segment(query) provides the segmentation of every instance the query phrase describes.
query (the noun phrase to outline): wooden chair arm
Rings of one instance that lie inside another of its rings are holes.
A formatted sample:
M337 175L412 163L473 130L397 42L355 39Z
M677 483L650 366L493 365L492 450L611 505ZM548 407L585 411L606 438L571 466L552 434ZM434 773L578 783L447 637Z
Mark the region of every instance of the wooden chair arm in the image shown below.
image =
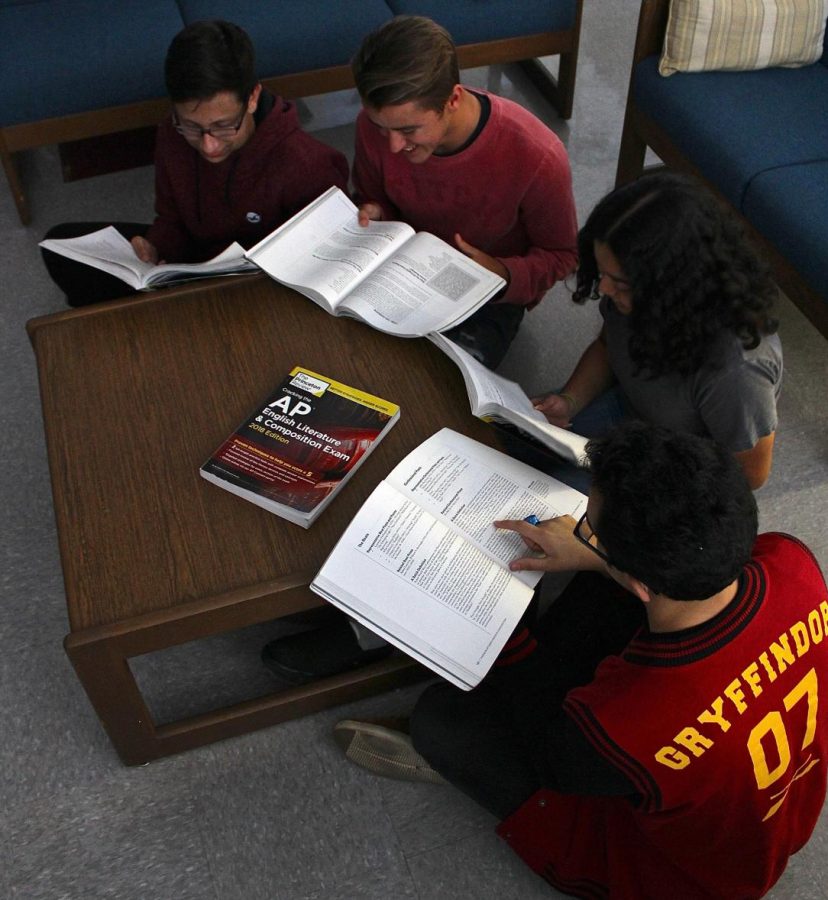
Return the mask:
M644 58L651 55L660 53L662 49L670 5L670 0L642 0L640 11L633 61L634 66Z

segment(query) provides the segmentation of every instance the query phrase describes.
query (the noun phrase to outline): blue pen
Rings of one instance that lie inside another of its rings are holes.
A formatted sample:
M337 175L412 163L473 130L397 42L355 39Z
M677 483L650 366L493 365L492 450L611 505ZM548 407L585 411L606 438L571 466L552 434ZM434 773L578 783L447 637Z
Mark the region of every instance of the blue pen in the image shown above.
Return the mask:
M536 526L540 523L540 519L534 514L530 514L522 520L532 525Z

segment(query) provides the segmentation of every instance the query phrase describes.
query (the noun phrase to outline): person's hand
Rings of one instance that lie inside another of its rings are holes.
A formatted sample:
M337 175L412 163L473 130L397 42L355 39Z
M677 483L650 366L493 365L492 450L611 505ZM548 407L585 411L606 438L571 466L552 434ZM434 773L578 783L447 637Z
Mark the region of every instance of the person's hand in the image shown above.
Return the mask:
M571 421L574 411L572 402L568 396L552 392L547 394L532 398L532 404L534 408L542 413L550 423L559 427L567 428L571 425Z
M382 221L383 217L383 211L379 204L372 202L368 202L361 205L358 211L358 224L363 227L366 227L370 221Z
M508 282L510 277L509 272L505 265L498 259L467 243L458 232L454 236L456 245L463 253L488 270L501 277Z
M137 257L143 262L155 265L159 264L159 257L157 248L152 243L142 236L136 236L131 239L131 244Z
M532 556L520 557L511 561L508 568L513 571L539 571L558 572L592 570L604 571L606 567L602 559L579 541L573 533L576 523L570 515L542 521L537 525L533 525L523 520L500 520L493 523L495 527L519 533L532 552L541 552L543 556Z

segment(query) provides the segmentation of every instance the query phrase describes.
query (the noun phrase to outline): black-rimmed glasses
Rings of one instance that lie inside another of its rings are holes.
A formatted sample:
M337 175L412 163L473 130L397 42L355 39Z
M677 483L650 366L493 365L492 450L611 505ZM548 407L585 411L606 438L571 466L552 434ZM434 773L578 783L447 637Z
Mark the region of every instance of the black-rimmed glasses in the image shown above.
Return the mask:
M574 536L597 555L606 563L610 564L607 554L596 545L597 537L591 524L586 511L578 521L573 531Z
M181 124L175 111L173 111L173 126L176 131L188 140L201 141L206 134L218 140L230 140L238 133L242 126L247 112L248 98L245 98L240 116L237 123L232 125L213 125L207 128L192 124Z

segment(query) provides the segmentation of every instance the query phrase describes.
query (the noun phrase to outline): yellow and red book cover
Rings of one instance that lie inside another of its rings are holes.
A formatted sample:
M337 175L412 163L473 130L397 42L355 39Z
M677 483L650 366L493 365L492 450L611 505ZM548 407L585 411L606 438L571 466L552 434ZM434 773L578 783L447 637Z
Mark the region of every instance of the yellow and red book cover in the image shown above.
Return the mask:
M296 365L270 396L215 452L199 471L204 478L304 527L308 527L399 417L399 407L395 404Z

